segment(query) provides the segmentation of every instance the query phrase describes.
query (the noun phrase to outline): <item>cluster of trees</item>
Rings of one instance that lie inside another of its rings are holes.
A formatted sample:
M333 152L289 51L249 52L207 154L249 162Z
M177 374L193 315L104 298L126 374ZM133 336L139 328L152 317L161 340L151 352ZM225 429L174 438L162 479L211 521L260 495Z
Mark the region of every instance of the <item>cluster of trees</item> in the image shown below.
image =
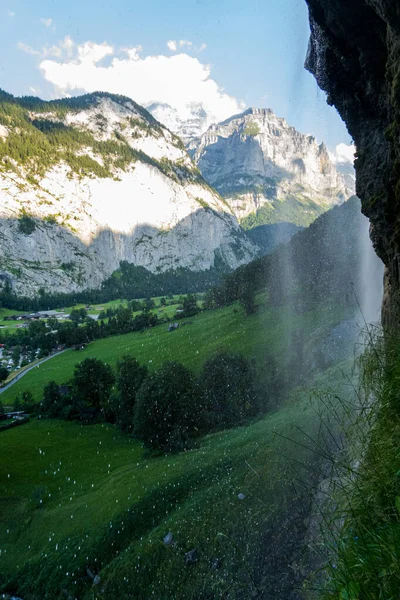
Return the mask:
M165 315L160 317L150 311L156 307L154 299L148 298L142 301L134 300L113 308L109 307L98 321L92 319L85 308L72 309L70 313L70 321L60 321L51 316L46 322L42 320L31 321L27 328L16 329L4 336L0 336L0 340L4 345L15 365L20 365L21 355L23 359L22 367L38 358L42 358L49 355L51 351L61 346L72 347L82 345L101 338L143 330L169 320ZM180 310L174 318L179 319L191 317L197 314L200 310L195 294L180 297ZM160 307L164 307L170 302L174 302L173 296L160 299ZM142 311L135 315L138 311Z
M62 343L60 340L62 337L61 331L68 327L68 324L71 328L78 328L78 326L72 323L61 323L53 318L48 320L47 324L43 321L30 321L28 328L15 329L9 330L9 333L0 336L0 341L4 345L4 349L9 355L15 365L19 364L21 356L25 357L25 362L20 366L24 366L37 358L41 358L48 355L52 350ZM55 328L59 328L58 332Z
M176 314L175 318L179 319L192 317L199 313L201 309L198 304L196 296L193 294L189 294L185 297L181 297L180 300L182 308L180 312Z
M148 311L156 308L156 303L154 299L150 297L146 297L143 301L134 299L126 302L126 306L133 312ZM117 315L123 305L122 303L118 306L114 307L109 307L101 314L107 318L111 318ZM164 297L160 299L160 307L166 306L168 302ZM170 301L171 297L173 301L173 296L168 298Z
M85 422L95 422L102 419L114 424L124 431L131 433L148 448L167 452L181 450L190 445L193 439L209 432L233 426L259 414L262 408L259 395L256 389L253 366L242 356L224 353L209 359L198 376L178 362L166 362L160 369L150 372L133 357L125 356L117 362L116 372L107 364L95 358L88 358L76 366L72 380L63 387L52 381L45 386L41 408L42 414L51 418L78 419Z
M237 269L232 273L224 277L220 285L213 287L206 291L204 298L204 309L207 310L224 306L239 300L247 314L252 314L256 311L255 296L260 290L265 289L269 274L269 266L268 257L263 257Z
M7 368L3 366L0 365L0 384L4 382L7 378L9 374L9 372Z
M152 297L161 295L180 294L184 291L187 293L198 293L218 283L221 277L221 272L215 268L206 271L198 272L194 272L183 268L156 274L152 273L144 268L133 265L125 261L121 261L119 270L103 283L101 293L110 299L115 298L129 298Z
M16 296L7 281L0 293L0 306L15 310L34 312L40 310L46 310L55 309L61 306L69 306L79 304L98 304L121 298L129 299L134 298L145 298L163 295L166 297L171 294L192 293L202 292L207 289L220 283L223 271L214 267L206 271L194 272L183 268L163 273L154 274L144 268L122 261L119 269L112 274L102 285L101 289L92 289L66 294L53 293L48 295L42 288L35 298Z
M159 319L157 315L144 308L141 313L134 316L130 305L126 306L121 305L115 309L112 309L112 316L107 319L93 320L87 313L85 309L72 310L70 315L71 321L60 321L51 316L46 322L42 320L30 321L28 328L15 329L0 339L4 344L6 350L12 350L14 364L18 364L21 355L26 356L28 363L48 355L51 351L60 346L72 347L88 343L92 341L114 335L144 330L160 323L165 319Z
M36 227L36 221L25 212L23 212L20 217L19 219L18 228L19 232L20 232L26 235L30 235L35 231Z
M14 403L14 411L22 411L27 414L36 413L37 409L37 405L34 400L32 392L30 390L26 390L18 395Z

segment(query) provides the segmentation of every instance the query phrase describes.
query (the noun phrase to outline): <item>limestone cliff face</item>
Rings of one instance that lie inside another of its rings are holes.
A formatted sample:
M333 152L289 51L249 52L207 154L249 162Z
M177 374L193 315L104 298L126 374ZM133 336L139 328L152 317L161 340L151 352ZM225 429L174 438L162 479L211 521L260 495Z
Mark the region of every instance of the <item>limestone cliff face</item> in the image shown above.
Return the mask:
M357 178L357 193L362 202L362 210L371 221L371 236L376 250L387 267L383 313L383 321L388 327L399 320L400 264L400 44L400 3L396 0L306 0L309 7L311 30L311 37L306 66L315 76L321 88L328 92L328 102L335 105L345 121L357 147L357 159L355 163Z
M250 109L217 125L212 125L202 137L194 158L203 175L227 200L238 218L243 219L263 207L267 222L291 221L301 225L308 225L319 213L351 196L352 190L348 188L342 175L338 173L324 144L318 144L314 137L302 134L268 109ZM283 208L286 202L290 209Z
M35 295L39 290L65 292L99 286L124 260L154 272L163 272L181 267L196 271L208 270L217 261L229 270L253 259L259 252L241 229L238 222L220 196L205 183L179 140L146 112L128 99L95 93L77 105L66 102L33 104L8 97L0 107L0 201L0 284L7 281L18 294ZM20 146L21 131L27 144ZM41 161L39 152L45 148Z

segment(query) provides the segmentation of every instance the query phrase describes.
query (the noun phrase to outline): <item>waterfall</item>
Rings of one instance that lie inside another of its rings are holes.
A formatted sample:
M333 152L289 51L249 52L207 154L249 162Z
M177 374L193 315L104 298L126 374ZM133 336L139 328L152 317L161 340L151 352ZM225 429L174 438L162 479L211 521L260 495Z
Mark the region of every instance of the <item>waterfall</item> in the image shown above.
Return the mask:
M383 293L383 272L384 268L383 264L376 254L371 241L369 233L369 222L367 218L362 216L362 226L360 230L359 241L359 248L361 260L360 271L359 303L362 312L363 318L367 324L380 322L380 316Z

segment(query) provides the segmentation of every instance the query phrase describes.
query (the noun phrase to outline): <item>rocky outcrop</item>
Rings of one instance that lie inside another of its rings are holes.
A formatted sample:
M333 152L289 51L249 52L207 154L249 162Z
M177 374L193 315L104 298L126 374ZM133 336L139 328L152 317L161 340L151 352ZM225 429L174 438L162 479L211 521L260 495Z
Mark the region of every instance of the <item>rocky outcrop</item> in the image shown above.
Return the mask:
M205 183L180 140L157 122L149 113L128 99L104 94L94 94L90 96L51 103L0 96L0 122L7 133L0 143L0 286L10 285L17 294L34 295L39 290L65 292L97 287L119 267L120 261L126 261L155 273L184 268L194 271L205 271L217 265L228 270L250 261L259 253L258 249L244 233L223 199Z
M382 319L388 329L399 321L400 273L400 37L400 5L398 0L306 0L309 7L311 31L311 37L306 66L315 76L320 87L328 93L328 103L335 105L345 121L357 147L357 158L355 164L357 179L357 193L362 202L362 210L371 221L371 235L376 251L386 265L385 290Z
M318 144L314 137L302 134L274 114L272 110L251 108L217 125L212 125L202 137L194 158L204 177L224 196L237 217L250 225L250 221L257 225L286 221L307 226L319 214L352 195L353 190L347 186L344 178L336 169L324 144ZM263 208L263 215L253 220L246 218Z

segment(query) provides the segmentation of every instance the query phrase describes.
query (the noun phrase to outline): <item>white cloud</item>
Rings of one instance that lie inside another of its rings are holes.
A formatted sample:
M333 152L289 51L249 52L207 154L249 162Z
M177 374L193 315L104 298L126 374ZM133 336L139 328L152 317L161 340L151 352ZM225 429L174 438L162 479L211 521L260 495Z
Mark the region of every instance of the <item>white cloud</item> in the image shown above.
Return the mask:
M137 46L116 51L112 46L88 41L81 45L75 45L71 38L67 38L58 46L63 52L62 60L45 59L40 62L40 68L46 80L54 85L58 93L72 93L83 90L87 92L104 91L126 95L142 105L148 106L154 103L166 103L177 111L179 118L184 120L190 116L194 105L201 105L213 121L220 121L243 109L244 105L226 93L211 76L211 67L202 63L196 58L184 53L175 54L171 56L160 55L143 57L139 55L141 48ZM111 62L105 65L100 62L107 56L111 57ZM178 43L170 39L168 47ZM189 41L181 40L187 47Z
M207 49L207 45L206 43L202 43L199 48L199 52L202 52Z
M92 42L87 42L77 47L77 58L78 64L83 65L93 66L105 58L105 57L114 53L113 47L105 43L99 44Z
M21 42L18 42L17 45L18 48L27 54L41 56L42 54L41 52L34 49L30 46Z
M354 163L356 148L354 144L348 145L342 143L336 146L336 152L331 155L331 159L335 164L339 165L343 165L347 163Z
M167 48L171 51L176 51L177 49L177 42L173 40L169 40L168 42L167 40Z
M140 59L139 53L144 49L141 45L137 45L139 46L128 48L124 48L123 51L124 52L128 55L129 59L133 60L135 61Z
M43 50L43 54L46 56L52 56L60 58L62 55L62 49L58 46L54 45L50 47L44 47Z
M41 18L40 21L45 27L50 27L52 23L52 19L50 18Z
M16 13L10 10L8 10L7 13L9 17L14 17Z
M18 42L17 45L18 48L27 54L41 57L42 58L50 56L58 58L61 58L63 51L62 47L54 45L50 47L45 45L41 50L36 50L30 46L21 42Z
M65 38L60 42L59 47L66 52L67 57L68 57L72 56L74 50L75 44L70 36L65 36Z
M191 41L181 39L183 40L176 41L178 40L171 40L167 41L167 47L170 51L175 52L180 48L184 48L185 47L190 48L194 45Z

